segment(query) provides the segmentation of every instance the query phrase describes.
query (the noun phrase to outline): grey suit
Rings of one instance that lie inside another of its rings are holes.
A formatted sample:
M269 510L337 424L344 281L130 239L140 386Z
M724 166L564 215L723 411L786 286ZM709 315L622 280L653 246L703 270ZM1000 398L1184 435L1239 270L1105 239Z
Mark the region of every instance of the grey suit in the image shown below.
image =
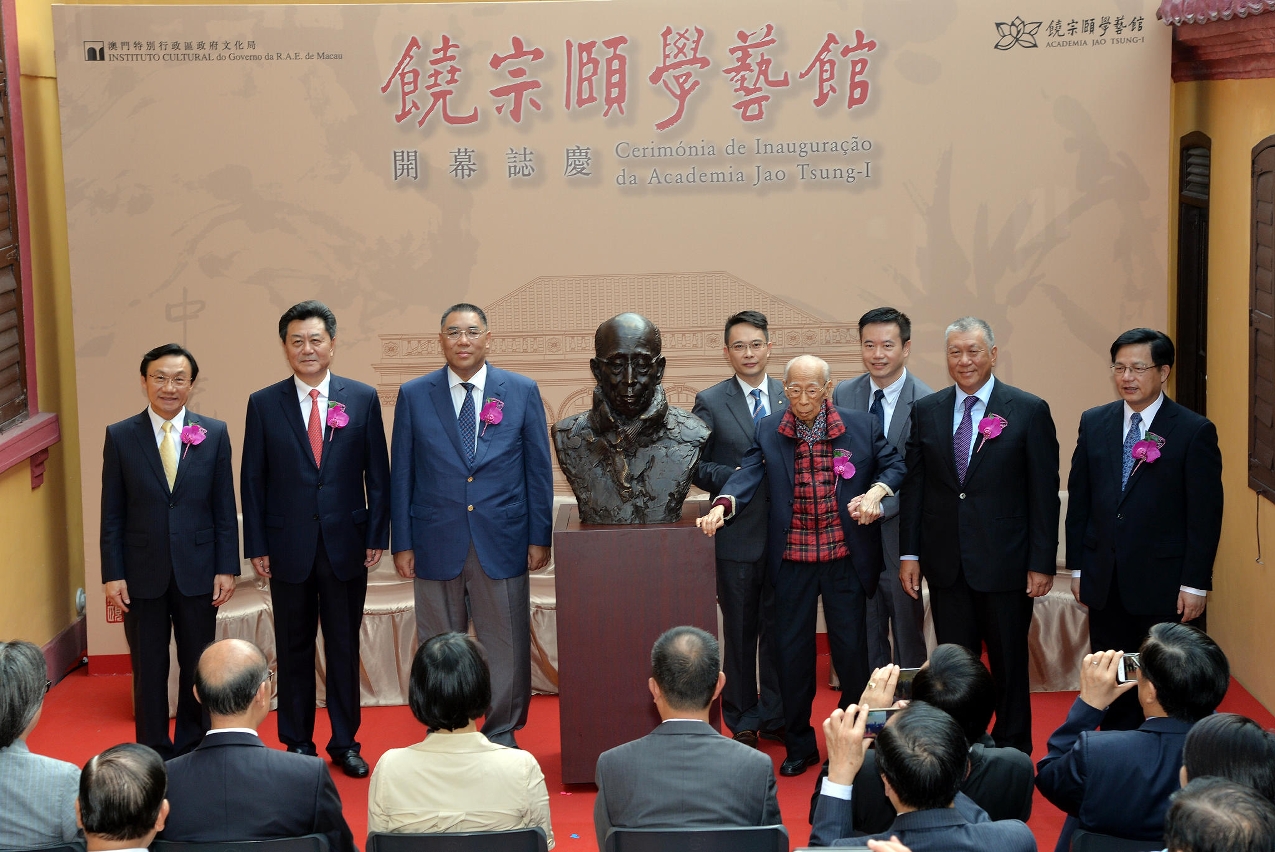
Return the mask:
M79 837L74 806L79 790L80 769L75 765L30 752L24 742L16 741L0 751L0 802L4 803L0 811L0 848L27 849L73 841Z
M651 734L604 752L598 759L596 774L597 794L594 817L599 850L604 848L606 834L613 827L640 828L671 828L779 825L782 821L776 795L776 785L771 759L765 754L721 735L705 722L691 720L673 720L662 723Z
M766 537L769 499L764 486L755 500L742 510L738 519L715 535L718 602L722 609L724 650L723 669L728 679L722 693L724 721L732 731L775 731L783 726L783 710L779 689L774 641L773 589L766 576ZM711 433L701 452L693 482L716 498L754 441L755 428L749 401L735 376L697 393L692 412L709 426ZM782 411L787 405L780 380L768 378L769 411ZM756 681L760 673L760 701Z
M889 512L881 524L882 551L884 564L879 588L867 607L867 629L869 664L873 669L891 663L889 640L892 622L895 649L894 662L903 667L920 667L927 658L923 629L924 606L921 600L911 598L902 588L898 578L900 563L898 516ZM911 431L912 407L915 401L934 392L907 370L885 437L902 456L906 456L906 443ZM869 412L874 389L870 374L838 383L832 400L836 406ZM897 497L886 498L886 504L897 504Z

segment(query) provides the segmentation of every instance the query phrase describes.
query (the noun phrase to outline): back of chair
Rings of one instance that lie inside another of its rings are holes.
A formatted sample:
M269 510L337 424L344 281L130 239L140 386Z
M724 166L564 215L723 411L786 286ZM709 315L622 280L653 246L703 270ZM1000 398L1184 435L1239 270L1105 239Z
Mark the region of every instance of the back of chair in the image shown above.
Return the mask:
M1134 840L1096 833L1081 829L1076 829L1071 840L1071 852L1158 852L1164 848L1164 843L1160 841Z
M612 828L607 834L605 840L605 852L789 852L789 838L784 826L749 826L669 829Z
M329 848L328 838L322 834L312 834L301 837L251 841L203 842L189 842L165 840L155 840L150 847L151 852L328 852Z
M530 827L511 831L499 831L417 834L372 832L367 837L366 852L547 852L547 839L542 827Z

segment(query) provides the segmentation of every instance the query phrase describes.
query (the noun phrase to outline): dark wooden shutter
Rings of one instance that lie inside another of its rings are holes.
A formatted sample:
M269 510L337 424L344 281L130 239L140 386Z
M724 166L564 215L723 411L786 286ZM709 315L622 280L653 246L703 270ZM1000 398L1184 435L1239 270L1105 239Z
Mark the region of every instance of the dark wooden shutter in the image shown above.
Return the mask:
M1177 321L1176 334L1177 352L1175 401L1202 415L1206 415L1207 387L1208 264L1210 164L1210 140L1202 133L1194 132L1182 138L1180 148L1180 186L1178 220Z
M0 54L0 430L28 417L22 295L18 257L18 239L15 219L12 214L14 197L11 171L10 130L7 68Z
M1252 175L1250 317L1250 414L1249 437L1249 485L1275 503L1275 135L1266 139L1253 148Z

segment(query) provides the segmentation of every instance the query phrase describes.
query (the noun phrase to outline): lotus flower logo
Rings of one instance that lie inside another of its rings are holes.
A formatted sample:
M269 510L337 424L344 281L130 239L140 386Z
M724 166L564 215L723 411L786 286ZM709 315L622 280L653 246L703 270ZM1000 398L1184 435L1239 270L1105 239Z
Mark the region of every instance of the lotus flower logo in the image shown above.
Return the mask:
M1034 48L1038 47L1035 36L1043 22L1025 22L1020 16L1016 16L1010 23L999 22L995 24L1000 37L994 48L998 50L1007 50L1017 45L1026 48Z

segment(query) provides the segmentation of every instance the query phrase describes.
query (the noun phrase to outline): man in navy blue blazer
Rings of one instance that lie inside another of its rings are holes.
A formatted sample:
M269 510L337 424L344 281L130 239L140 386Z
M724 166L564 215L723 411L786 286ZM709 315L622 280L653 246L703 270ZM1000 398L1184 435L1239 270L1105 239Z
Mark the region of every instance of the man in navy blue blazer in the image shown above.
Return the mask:
M1075 828L1137 840L1161 842L1170 795L1179 788L1184 740L1193 724L1216 710L1229 687L1229 665L1223 652L1210 637L1190 625L1168 622L1154 625L1140 648L1136 682L1117 683L1122 652L1111 650L1085 656L1082 666L1080 693L1063 724L1049 738L1047 756L1038 761L1036 787L1047 799L1068 814L1056 850L1066 852ZM1110 704L1122 693L1135 691L1146 718L1138 730L1096 730Z
M545 411L536 382L486 363L491 336L485 313L475 305L464 303L447 308L442 317L439 339L446 367L402 385L394 413L392 488L394 562L401 577L414 577L417 632L421 641L444 632L465 632L470 616L489 660L493 694L482 732L493 742L516 748L515 731L525 726L530 695L529 571L544 567L549 559L552 525L552 468Z
M389 540L389 460L378 395L371 386L332 374L328 369L335 351L336 318L322 302L306 301L293 306L279 320L279 333L293 376L250 395L240 473L245 553L259 575L270 579L278 664L278 732L290 752L317 754L313 736L315 713L315 648L317 627L322 626L326 661L326 700L332 733L326 751L350 777L367 777L368 768L355 738L360 723L359 636L369 568L377 564Z
M209 725L192 692L195 668L203 648L215 638L217 608L231 598L240 569L230 441L225 422L189 412L185 405L200 371L192 354L174 342L151 350L141 360L141 384L150 404L144 412L107 427L104 449L100 538L102 578L107 599L122 611L132 666L136 739L167 758L194 749ZM174 739L169 738L168 686L170 633L176 640L180 686Z
M868 679L865 615L867 598L875 592L880 575L881 544L878 520L882 515L881 501L901 485L906 465L884 434L875 415L834 407L829 398L832 388L829 364L814 356L799 356L786 365L784 387L790 406L761 420L753 443L708 513L696 522L710 537L752 500L765 480L769 491L767 566L775 590L776 642L780 688L786 724L785 743L788 754L779 771L786 776L798 775L820 761L810 714L815 691L817 599L822 598L832 660L842 682L844 703L860 693Z

